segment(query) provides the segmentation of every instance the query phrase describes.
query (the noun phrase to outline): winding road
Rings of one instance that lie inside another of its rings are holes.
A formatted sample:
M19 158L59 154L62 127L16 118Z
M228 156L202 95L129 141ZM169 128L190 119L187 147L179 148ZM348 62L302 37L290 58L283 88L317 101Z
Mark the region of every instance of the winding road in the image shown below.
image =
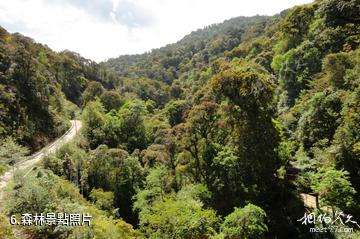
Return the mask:
M16 163L13 168L8 171L2 176L0 178L0 202L3 196L3 190L11 179L12 179L13 175L16 170L24 170L28 169L28 172L23 176L25 176L34 168L35 164L42 160L45 156L49 154L54 152L75 136L82 126L81 121L77 120L71 120L71 126L69 130L55 141L38 152L30 156L26 160Z

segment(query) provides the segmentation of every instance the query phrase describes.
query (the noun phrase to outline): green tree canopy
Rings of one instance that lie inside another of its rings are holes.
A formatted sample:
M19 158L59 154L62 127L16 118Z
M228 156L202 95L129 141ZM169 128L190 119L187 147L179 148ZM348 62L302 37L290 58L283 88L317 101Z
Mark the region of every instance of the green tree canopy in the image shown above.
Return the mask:
M232 213L225 217L225 219L221 226L221 230L227 239L256 239L265 238L266 233L268 232L268 228L266 224L266 214L264 210L257 206L252 204L248 204L243 208L236 208Z
M334 168L324 168L315 175L315 179L312 183L312 189L319 194L320 203L326 206L329 206L333 208L338 208L343 209L350 208L353 206L354 200L353 198L356 192L349 181L349 172L342 170L338 170Z

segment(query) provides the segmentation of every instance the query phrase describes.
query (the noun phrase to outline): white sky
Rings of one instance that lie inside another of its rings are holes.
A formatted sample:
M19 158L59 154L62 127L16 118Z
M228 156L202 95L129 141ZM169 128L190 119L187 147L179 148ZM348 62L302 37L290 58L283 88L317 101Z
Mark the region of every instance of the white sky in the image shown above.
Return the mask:
M11 32L19 32L34 39L38 42L46 44L54 50L59 51L66 49L77 52L83 56L99 62L108 58L126 54L142 53L177 41L194 30L238 16L267 15L272 15L293 6L311 2L313 0L0 0L0 25Z

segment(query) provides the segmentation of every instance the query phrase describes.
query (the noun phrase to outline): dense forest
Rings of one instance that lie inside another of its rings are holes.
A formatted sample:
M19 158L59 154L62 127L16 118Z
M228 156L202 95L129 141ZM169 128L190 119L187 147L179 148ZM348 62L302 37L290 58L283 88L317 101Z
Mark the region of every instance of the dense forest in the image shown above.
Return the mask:
M360 238L359 225L349 224L355 228L353 233L311 233L308 229L314 225L299 222L305 213L327 214L334 219L338 210L360 221L360 0L317 0L310 4L294 7L274 16L238 17L194 31L178 42L143 54L122 56L98 64L75 53L66 51L58 53L18 33L12 34L0 27L0 175L30 154L38 150L69 129L69 119L81 119L84 126L75 139L44 159L25 179L20 171L8 187L4 212L0 216L0 238L15 238L20 233L28 238L179 238L190 239L325 238ZM8 216L31 212L89 212L92 216L91 226L63 227L50 225L22 227L9 225ZM319 202L317 208L306 208L300 194L317 195ZM318 221L317 227L327 227L327 221Z

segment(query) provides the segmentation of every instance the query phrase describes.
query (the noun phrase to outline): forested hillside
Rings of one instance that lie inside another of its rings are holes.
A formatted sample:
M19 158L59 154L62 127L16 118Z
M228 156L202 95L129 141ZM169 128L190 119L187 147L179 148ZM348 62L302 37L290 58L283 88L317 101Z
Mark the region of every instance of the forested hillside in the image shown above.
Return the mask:
M0 27L0 107L1 111L0 120L0 138L12 137L16 141L30 147L32 151L36 150L43 146L50 140L64 132L69 126L68 120L73 112L82 105L82 94L89 81L99 81L107 87L111 87L113 76L94 62L83 58L77 54L72 52L66 51L59 53L54 52L46 46L36 43L30 38L17 34L10 34L4 29Z
M29 212L62 211L66 212L87 210L94 215L94 223L91 227L63 228L47 226L28 226L24 232L34 238L227 238L359 238L359 225L351 224L355 231L350 233L310 233L309 228L315 225L301 223L304 213L326 213L333 219L339 211L353 216L352 221L360 220L360 0L319 0L309 4L292 8L274 16L238 17L191 33L178 42L144 54L123 56L98 64L71 52L55 53L48 48L18 34L10 34L2 29L0 36L0 136L3 140L0 146L0 163L7 165L2 154L11 145L26 155L26 146L34 150L66 130L68 119L80 114L84 125L81 133L76 139L45 159L26 181L17 176L8 199L7 211L9 215ZM319 208L305 208L301 193L316 195L319 200ZM5 217L0 224L11 238L11 226L6 226ZM320 221L315 224L323 229L328 226L326 221Z

